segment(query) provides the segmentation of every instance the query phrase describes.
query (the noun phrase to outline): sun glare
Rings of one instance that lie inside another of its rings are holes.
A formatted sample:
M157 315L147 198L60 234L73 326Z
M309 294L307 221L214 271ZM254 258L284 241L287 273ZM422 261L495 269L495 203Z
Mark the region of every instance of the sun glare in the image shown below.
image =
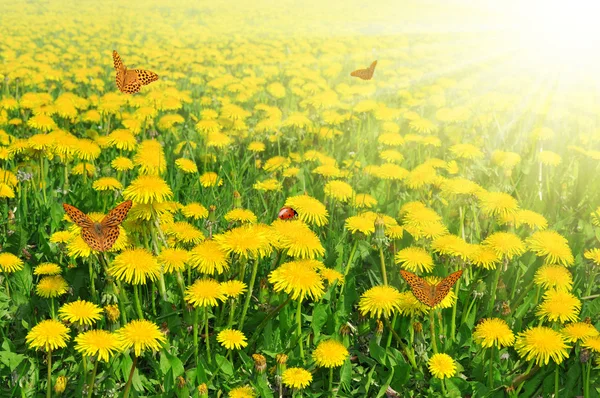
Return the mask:
M531 1L519 3L515 10L512 28L514 44L532 59L542 63L553 63L559 67L566 68L570 70L585 68L589 70L590 66L599 64L600 58L600 24L597 19L600 4L594 1L584 0L567 1L563 0L552 0L548 1Z

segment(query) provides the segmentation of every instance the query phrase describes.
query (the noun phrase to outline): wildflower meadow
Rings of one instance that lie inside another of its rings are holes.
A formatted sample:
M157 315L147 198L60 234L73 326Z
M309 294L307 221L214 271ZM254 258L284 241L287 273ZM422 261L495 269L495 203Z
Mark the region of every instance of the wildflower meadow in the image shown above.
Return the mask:
M369 397L600 397L600 125L598 27L586 2L448 1L234 1L0 0L0 397Z

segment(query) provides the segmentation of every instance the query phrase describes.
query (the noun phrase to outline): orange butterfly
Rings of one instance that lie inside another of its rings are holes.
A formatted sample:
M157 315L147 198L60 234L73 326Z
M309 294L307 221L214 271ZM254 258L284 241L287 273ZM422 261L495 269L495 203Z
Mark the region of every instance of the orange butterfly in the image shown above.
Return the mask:
M461 270L454 272L435 285L430 284L429 282L413 273L402 270L399 272L409 285L415 297L422 303L430 307L434 307L442 301L447 295L452 287L464 272Z
M121 92L132 94L140 91L141 85L147 85L154 81L158 80L158 75L155 73L147 70L139 69L128 69L123 63L118 53L113 49L113 55L114 67L116 71L116 82L117 86Z
M103 218L101 222L95 222L78 209L71 205L64 203L63 207L66 212L74 223L82 228L81 235L84 241L94 250L102 252L109 250L117 240L120 232L119 225L125 218L132 205L132 200L127 200L113 209Z
M376 59L368 68L364 69L360 69L353 71L350 75L352 76L361 78L363 80L370 80L373 76L374 70L377 63Z

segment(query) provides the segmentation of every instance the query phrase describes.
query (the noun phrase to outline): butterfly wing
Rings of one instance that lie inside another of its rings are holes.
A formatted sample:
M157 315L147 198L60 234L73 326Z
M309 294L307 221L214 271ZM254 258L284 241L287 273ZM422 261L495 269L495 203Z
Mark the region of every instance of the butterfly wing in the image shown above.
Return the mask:
M122 91L125 93L132 94L139 92L141 88L141 84L136 80L129 83L128 83L124 86Z
M137 74L137 78L141 85L146 85L150 84L150 83L158 80L158 75L152 71L140 69L134 69L135 73Z
M127 69L124 65L118 53L113 50L113 55L114 67L116 71L116 83L119 90L123 92L125 80Z
M106 231L103 230L113 227L117 227L124 220L132 206L132 200L127 200L117 206L108 213L107 216L102 219L101 224L103 231L104 236L106 237ZM117 235L118 237L118 230Z
M94 223L87 215L75 207L71 205L64 203L63 208L73 222L77 225L82 228L92 228Z
M100 252L104 251L104 245L102 236L99 236L97 232L96 233L96 229L93 225L90 227L82 228L81 235L82 238L85 242L91 248L96 251L100 251Z
M124 66L122 61L118 53L114 50L113 51L113 58L115 71L116 70L124 69Z
M401 275L409 285L414 295L419 301L428 306L433 307L432 286L425 280L421 278L415 274L401 269L400 273Z
M118 238L120 233L119 225L111 227L103 228L102 232L103 234L102 245L103 251L110 250Z
M459 279L463 272L462 269L451 274L445 278L439 283L435 286L434 290L433 305L434 306L440 303L446 296L449 292L452 287Z
M351 76L358 77L362 79L363 80L369 80L372 78L376 64L377 64L377 60L376 59L369 67L365 69L359 69L352 72L351 71Z

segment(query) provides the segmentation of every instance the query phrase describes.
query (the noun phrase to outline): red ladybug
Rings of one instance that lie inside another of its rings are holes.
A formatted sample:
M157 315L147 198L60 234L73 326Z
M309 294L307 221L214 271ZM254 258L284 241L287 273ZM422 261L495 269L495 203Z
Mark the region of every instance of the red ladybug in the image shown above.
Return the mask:
M280 210L278 215L279 219L286 220L291 219L297 216L299 214L292 208L287 206L283 206Z

